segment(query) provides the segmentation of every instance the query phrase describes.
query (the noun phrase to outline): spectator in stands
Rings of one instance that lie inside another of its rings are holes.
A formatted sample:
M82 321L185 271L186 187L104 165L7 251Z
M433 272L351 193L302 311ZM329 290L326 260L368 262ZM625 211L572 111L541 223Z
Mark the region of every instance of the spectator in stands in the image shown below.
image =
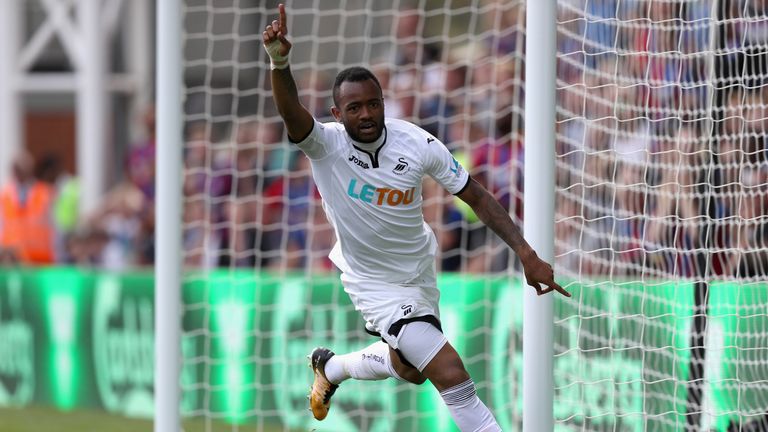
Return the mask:
M191 242L191 246L187 247L188 254L196 254L196 258L191 258L187 264L206 268L230 264L229 231L231 222L228 218L232 216L229 197L233 190L234 177L233 168L237 162L234 142L214 138L212 124L205 122L197 122L188 125L184 153L184 164L185 176L183 188L186 202L184 211L190 211L192 219L186 223L196 225L187 229L185 243ZM231 132L237 137L248 139L249 134L237 124Z
M731 256L729 274L734 274L738 277L751 278L768 276L768 187L768 148L766 144L766 126L768 126L768 113L765 107L768 102L768 94L762 89L754 90L746 89L742 111L744 120L740 138L740 155L738 177L735 181L738 186L734 216L735 225L730 230L733 243L730 247L737 252Z
M109 236L102 230L94 227L86 226L80 226L66 240L66 245L65 243L67 264L72 264L81 267L101 267L103 262L103 251L105 246L109 240Z
M226 230L222 234L224 241L222 246L230 249L235 265L245 267L264 266L275 257L281 245L280 232L276 227L265 225L266 215L265 190L280 179L280 174L288 171L290 155L286 144L283 140L283 122L266 120L255 122L246 122L238 125L238 132L236 136L236 178L226 204L224 219L226 224Z
M432 84L439 88L433 89L424 88L421 92L424 96L419 107L419 116L422 128L439 139L447 141L449 124L463 104L455 99L458 92L463 92L467 73L467 66L459 64L454 64L447 67L440 75L440 82Z
M746 86L751 89L763 89L768 83L768 22L765 18L768 8L768 4L764 1L751 1L744 4L743 9L743 14L744 20L739 22L743 25L742 31L744 66L743 72Z
M379 78L383 93L384 103L389 113L390 111L393 118L404 118L405 108L400 105L401 100L398 96L392 89L391 77L394 75L393 68L385 59L380 59L373 62L374 63L370 70Z
M745 166L742 171L737 215L735 227L731 230L733 237L731 248L736 251L731 257L729 273L740 278L757 278L764 280L768 275L768 191L766 187L768 183L768 170L766 166L766 154L762 144L757 144L757 139L753 138L746 143Z
M448 141L448 127L459 111L463 106L463 95L465 91L468 67L465 59L451 59L449 63L432 63L433 67L425 71L422 87L420 91L421 101L419 109L420 126L442 141Z
M738 242L733 246L737 248L732 266L735 277L764 280L768 275L768 225L765 221L765 211L759 211L760 205L765 206L765 199L759 204L751 200L744 207L744 211L739 214L742 219L737 236Z
M54 198L54 190L50 185L35 178L33 174L34 162L32 155L27 152L23 152L14 159L12 166L12 178L0 191L0 248L9 250L24 264L51 264L55 262L54 237L54 228L51 215L52 205Z
M274 119L260 121L256 130L255 140L254 145L257 150L256 167L263 172L264 177L261 188L266 188L290 166L292 159L292 154L293 150L284 139L284 128L281 121Z
M728 251L735 247L738 224L737 215L742 193L741 177L745 159L742 134L745 127L743 101L745 96L742 88L734 86L724 92L722 105L718 109L718 116L721 120L715 123L717 140L714 147L717 166L713 180L717 186L715 190L714 228L713 237L714 247L718 250L713 257L713 270L716 274L729 275L734 274L734 254Z
M567 273L578 273L581 266L581 257L579 252L584 237L581 232L584 218L581 215L581 207L576 197L581 197L581 188L577 188L573 187L563 196L558 197L555 219L555 257L556 267Z
M315 117L324 121L332 121L332 115L329 108L330 104L328 102L332 96L328 89L332 84L333 77L328 75L325 71L321 71L312 69L303 71L297 74L296 78L298 87L304 90L300 96L302 103ZM280 124L281 129L282 131L282 124ZM270 124L275 123L270 121Z
M210 126L204 122L199 122L188 125L186 133L186 137L184 151L184 169L185 175L183 188L185 196L192 196L205 193L206 188L208 161L209 157L208 148L211 142L210 135Z
M182 242L184 253L184 265L193 268L211 269L219 266L221 246L222 242L221 231L215 228L214 224L209 222L210 214L208 207L210 205L202 194L185 199L183 211L183 225Z
M117 185L107 193L99 207L84 220L81 220L79 226L64 239L65 256L63 262L85 266L96 266L113 271L124 271L140 265L141 245L153 242L152 233L146 231L143 225L143 212L146 201L144 194L129 180ZM150 236L149 240L144 238Z
M471 150L469 167L472 177L485 187L503 207L509 211L515 221L522 221L523 162L524 154L522 139L524 134L522 115L502 111L497 116L494 132L492 136L476 141ZM505 270L508 264L508 251L491 231L481 223L471 224L467 236L467 249L470 250L467 271L482 273Z
M0 267L12 267L18 265L19 263L18 257L14 251L9 249L5 249L0 246Z
M261 215L259 209L261 202L261 194L253 194L249 196L237 196L231 195L225 198L222 204L222 222L218 224L216 238L219 239L218 246L220 250L217 253L218 259L217 266L254 267L259 259L259 248L255 241L260 237L259 227ZM258 267L262 267L260 260Z
M675 127L677 130L673 138L660 137L651 156L651 165L655 169L648 174L647 182L655 188L653 194L649 194L647 207L649 214L645 226L644 247L648 254L648 267L658 271L659 275L694 276L696 271L694 251L697 246L699 230L697 217L700 213L698 196L696 188L700 171L706 165L705 153L699 150L705 147L705 141L709 137L704 137L701 125L687 122Z
M244 267L253 267L256 263L258 248L255 242L259 235L258 228L261 223L262 212L259 210L262 204L264 183L268 182L264 159L268 157L264 148L259 142L259 131L264 128L266 123L249 121L237 123L235 137L236 147L235 166L236 170L231 192L224 203L224 217L226 228L222 234L226 237L226 243L221 245L229 250L227 254L232 265Z
M461 271L462 261L467 258L463 252L462 245L462 233L464 233L464 217L469 214L474 215L469 208L464 214L457 208L458 203L454 202L454 196L449 194L432 179L428 178L424 180L422 192L424 218L434 232L438 242L439 250L437 256L438 270L443 271ZM462 163L466 158L461 154L455 152L454 156Z
M436 60L439 52L433 47L427 49L419 38L424 30L424 20L423 11L415 8L410 8L401 11L396 18L396 28L394 36L397 41L396 50L388 61L395 65L390 78L390 87L397 100L401 113L400 118L404 120L415 121L421 104L418 92L414 90L422 87L422 74L420 70L422 66Z
M212 198L222 197L229 194L232 189L234 160L236 156L234 143L228 140L214 140L211 134L211 125L204 122L190 125L185 145L184 166L186 173L184 192L187 196L202 194ZM214 207L213 212L219 212Z
M107 236L100 258L101 265L106 269L116 271L126 270L137 265L139 260L140 245L143 244L142 217L142 212L146 205L146 199L144 194L129 181L116 186L107 194L102 205L91 218L90 226L94 227Z
M514 2L503 0L489 0L485 6L482 19L488 35L486 43L488 51L495 57L499 57L512 54L523 51L522 47L524 43L524 26L525 12L523 6L524 2Z
M653 137L650 125L641 108L634 110L627 107L642 107L639 96L634 88L619 92L619 98L615 113L615 120L611 135L611 142L615 157L615 168L608 179L613 183L615 201L612 204L613 209L611 217L613 221L612 233L613 237L613 248L617 253L616 267L625 273L632 274L639 269L642 247L642 238L645 218L643 216L646 196L645 187L649 157Z
M264 193L263 221L262 225L264 234L260 245L265 267L273 269L304 269L315 272L330 272L336 268L327 256L336 242L334 231L325 216L319 192L311 178L311 166L307 157L302 153L292 150L290 167L283 170L283 175L272 182Z
M209 197L214 198L225 196L231 193L233 180L233 171L235 159L235 150L234 145L229 142L212 143L212 148L209 149L210 153L209 165L206 167L207 177L205 185L206 193Z
M586 6L586 12L590 19L584 21L584 29L578 33L583 34L585 39L583 48L587 55L585 58L586 65L593 68L598 68L601 62L614 63L616 58L615 44L617 39L618 23L617 16L619 0L599 0L588 2Z
M55 250L57 262L67 262L66 251L67 238L75 232L79 218L79 183L75 177L65 172L62 166L60 156L53 154L48 154L42 157L36 168L38 178L51 186L54 190L54 201L52 205L52 218L55 229Z
M311 243L314 217L312 212L318 210L315 204L321 199L311 176L311 167L308 158L303 154L294 152L290 169L286 170L285 175L274 181L264 193L267 205L266 212L266 225L281 227L280 245L274 245L276 250L280 250L282 254L279 260L272 261L272 267L294 269L305 268L312 263L307 259L312 247Z
M156 177L155 168L156 138L155 109L154 105L149 105L143 113L144 139L133 144L127 156L126 170L128 181L141 191L144 196L144 205L141 211L142 230L146 234L150 234L154 231L155 205L155 181ZM137 246L138 250L137 263L143 265L151 265L154 260L154 242L151 235L143 235L144 243Z
M611 151L611 140L609 132L610 120L592 120L587 122L584 140L586 151L584 155L583 168L576 181L583 184L586 192L583 197L584 201L580 204L581 210L579 217L582 223L579 235L578 244L584 252L584 261L582 265L583 274L604 274L610 271L612 256L611 248L613 224L612 219L613 196L614 192L611 180L615 173L615 161Z
M150 202L154 202L155 190L155 152L156 148L155 127L155 111L154 106L149 106L145 111L143 117L143 122L145 139L134 143L128 154L126 168L129 181L133 183L145 196Z

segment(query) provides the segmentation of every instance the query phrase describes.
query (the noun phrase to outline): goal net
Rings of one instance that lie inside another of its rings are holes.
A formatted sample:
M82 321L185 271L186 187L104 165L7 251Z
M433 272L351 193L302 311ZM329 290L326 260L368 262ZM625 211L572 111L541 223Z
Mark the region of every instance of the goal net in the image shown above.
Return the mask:
M766 131L768 28L766 3L747 1L560 1L558 16L558 75L556 273L574 282L574 301L558 303L555 370L557 421L565 428L593 430L762 430L768 427L768 356L765 277L768 270L765 229L768 194Z
M768 33L762 2L562 0L558 1L557 142L526 145L556 145L555 273L574 297L555 301L555 422L557 430L700 430L757 427L768 408L768 337L765 210L768 181L765 144L766 60ZM268 61L261 45L261 31L277 14L277 1L239 0L185 0L184 7L185 134L183 202L183 330L182 411L186 419L203 419L207 430L308 431L450 431L454 426L435 389L388 382L345 382L334 397L331 412L324 422L313 421L305 396L312 380L305 356L318 344L344 354L372 343L327 257L335 239L322 211L307 159L289 144L271 96ZM321 121L330 121L331 87L336 73L347 66L363 65L375 72L384 88L386 115L409 120L432 132L507 209L515 221L522 225L525 10L522 1L492 0L296 1L287 4L292 68L303 104ZM466 207L428 180L424 192L424 215L438 237L443 328L505 431L522 428L522 277L517 259Z

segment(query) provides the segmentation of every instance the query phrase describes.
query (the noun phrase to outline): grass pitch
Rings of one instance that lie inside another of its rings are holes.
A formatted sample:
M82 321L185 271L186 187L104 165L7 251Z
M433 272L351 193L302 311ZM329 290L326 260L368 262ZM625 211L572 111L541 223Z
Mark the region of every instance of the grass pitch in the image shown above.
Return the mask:
M66 412L46 407L26 407L18 409L10 408L0 408L0 431L5 432L153 432L153 421L133 419L112 415L100 411L77 410ZM206 422L198 420L183 421L183 431L188 432L283 432L283 428L274 428L266 427L260 430L254 425L247 425L211 424L210 429L206 429Z

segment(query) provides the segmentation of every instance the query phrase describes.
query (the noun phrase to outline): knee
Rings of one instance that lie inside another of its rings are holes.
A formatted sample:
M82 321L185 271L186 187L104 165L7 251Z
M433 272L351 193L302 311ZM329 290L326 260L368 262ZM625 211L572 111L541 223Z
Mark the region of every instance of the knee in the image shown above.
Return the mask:
M426 381L426 377L420 372L415 368L407 366L399 361L394 361L393 365L399 377L406 381L417 385L421 385Z
M428 378L439 391L449 388L462 383L470 379L470 377L459 356L448 343L444 348L427 366L423 371L423 375Z
M449 367L442 368L432 379L437 387L449 388L462 383L470 379L470 376L461 363L457 365L453 365Z
M426 377L420 373L417 369L410 368L399 375L405 380L416 385L420 385L426 382Z

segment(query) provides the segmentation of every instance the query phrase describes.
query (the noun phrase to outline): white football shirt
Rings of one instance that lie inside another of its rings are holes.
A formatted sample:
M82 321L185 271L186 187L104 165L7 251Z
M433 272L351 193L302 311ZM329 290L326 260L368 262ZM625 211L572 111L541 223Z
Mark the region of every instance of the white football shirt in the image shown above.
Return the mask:
M413 279L434 262L437 246L434 234L422 217L422 178L427 174L452 194L458 194L468 185L469 174L451 154L442 142L417 126L405 121L387 118L383 134L376 142L367 144L353 141L341 123L315 123L312 132L297 145L311 160L313 176L323 200L323 207L330 222L335 230L337 241L329 256L340 271L360 277L389 282L405 282Z

